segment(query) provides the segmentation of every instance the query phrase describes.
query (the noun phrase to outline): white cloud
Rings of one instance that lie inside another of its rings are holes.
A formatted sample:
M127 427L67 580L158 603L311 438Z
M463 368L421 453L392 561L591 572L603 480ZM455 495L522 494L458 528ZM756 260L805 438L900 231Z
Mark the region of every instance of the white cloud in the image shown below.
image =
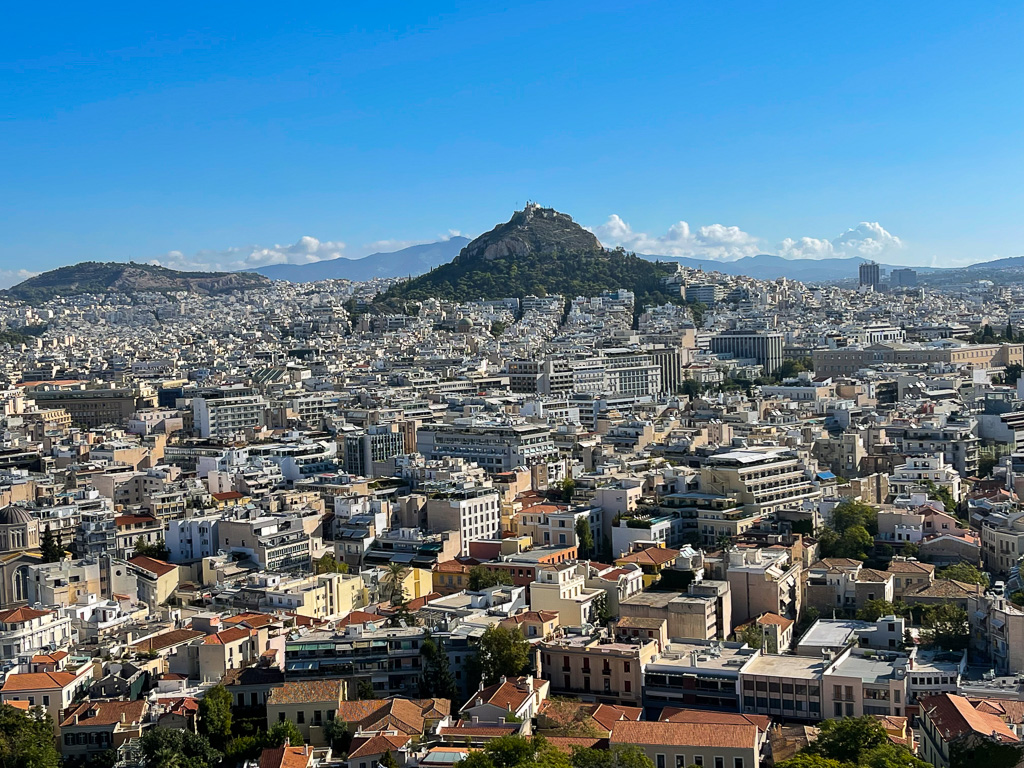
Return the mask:
M759 253L758 239L738 227L716 224L700 227L693 231L687 221L680 221L672 225L664 235L654 236L641 232L635 232L618 214L612 214L604 224L591 230L604 245L621 246L631 251L644 254L706 258L727 261Z
M798 240L787 238L780 246L778 254L789 258L861 257L874 258L895 254L905 249L905 245L901 239L887 231L877 222L861 222L830 241L816 238L803 237Z
M11 270L6 270L0 269L0 289L4 289L9 288L40 273L23 269Z
M151 260L151 263L179 270L234 271L276 264L307 264L345 256L345 243L338 241L322 241L310 236L303 236L294 244L286 245L239 247L222 250L203 250L189 256L175 250Z
M896 236L888 232L878 222L863 222L847 230L832 240L811 237L787 238L775 248L764 247L761 239L735 226L712 224L694 229L684 220L672 225L664 235L651 235L635 231L618 214L612 214L604 224L592 230L605 246L621 246L636 253L728 261L763 253L774 254L792 259L863 256L869 258L877 258L903 251L906 245Z

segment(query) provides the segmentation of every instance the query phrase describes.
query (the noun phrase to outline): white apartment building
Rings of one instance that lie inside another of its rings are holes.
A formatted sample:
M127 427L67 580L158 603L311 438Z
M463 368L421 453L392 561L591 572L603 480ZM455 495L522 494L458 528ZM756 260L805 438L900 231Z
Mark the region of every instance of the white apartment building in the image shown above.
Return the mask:
M500 538L501 515L500 495L497 490L489 488L457 489L452 488L428 493L426 508L427 525L430 532L458 531L461 538L461 552L464 556L468 555L470 542L480 540L494 540Z
M0 613L0 650L4 659L12 660L20 656L61 649L70 642L72 626L70 617L58 615L55 611L26 607L7 609Z
M570 563L563 563L540 568L537 572L537 580L530 584L530 605L533 610L549 610L558 612L560 626L581 626L594 620L599 600L605 599L605 593L603 589L589 588L585 585L586 578L585 567Z
M949 490L954 500L958 502L961 498L961 478L955 468L948 464L941 453L930 456L919 456L909 457L906 463L895 467L893 474L889 476L890 494L895 497L908 496L915 492L921 492L927 488L929 482L939 487Z
M262 396L257 394L234 394L230 388L205 396L197 396L192 399L192 406L194 425L200 437L207 438L227 439L248 429L261 429L265 424L265 416L268 404Z

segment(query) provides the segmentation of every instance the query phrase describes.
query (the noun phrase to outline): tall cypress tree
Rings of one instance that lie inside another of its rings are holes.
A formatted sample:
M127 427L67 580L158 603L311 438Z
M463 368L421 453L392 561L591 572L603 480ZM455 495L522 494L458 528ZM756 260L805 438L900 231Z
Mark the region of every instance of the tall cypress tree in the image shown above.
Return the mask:
M58 561L63 559L65 553L60 541L53 533L49 525L47 525L40 540L40 549L43 562L49 563Z

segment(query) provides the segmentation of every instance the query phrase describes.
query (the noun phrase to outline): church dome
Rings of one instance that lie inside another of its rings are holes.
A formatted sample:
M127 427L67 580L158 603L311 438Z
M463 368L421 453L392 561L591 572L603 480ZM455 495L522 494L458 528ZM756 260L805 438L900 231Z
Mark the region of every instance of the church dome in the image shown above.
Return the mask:
M33 519L30 513L25 508L15 505L10 505L0 509L0 525L17 525L31 523Z

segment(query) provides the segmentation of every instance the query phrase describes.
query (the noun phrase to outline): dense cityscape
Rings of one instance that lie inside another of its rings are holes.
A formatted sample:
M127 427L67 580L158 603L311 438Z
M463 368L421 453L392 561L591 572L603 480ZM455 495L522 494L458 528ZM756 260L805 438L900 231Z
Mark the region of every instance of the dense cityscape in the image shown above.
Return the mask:
M857 285L755 279L661 263L659 303L643 304L624 286L576 297L552 292L478 300L403 299L401 280L264 282L204 292L55 288L27 303L13 289L1 303L4 439L0 457L0 642L7 723L72 766L509 766L527 763L650 768L870 765L959 767L974 749L988 749L1003 766L1019 761L1024 720L1024 518L1020 506L1024 463L1024 285L980 280L942 289L919 286L917 272L861 261ZM533 204L462 252L560 259L541 240L582 230L566 216Z
M587 0L255 3L5 4L0 62L0 768L1024 768L1024 56L1024 3Z

